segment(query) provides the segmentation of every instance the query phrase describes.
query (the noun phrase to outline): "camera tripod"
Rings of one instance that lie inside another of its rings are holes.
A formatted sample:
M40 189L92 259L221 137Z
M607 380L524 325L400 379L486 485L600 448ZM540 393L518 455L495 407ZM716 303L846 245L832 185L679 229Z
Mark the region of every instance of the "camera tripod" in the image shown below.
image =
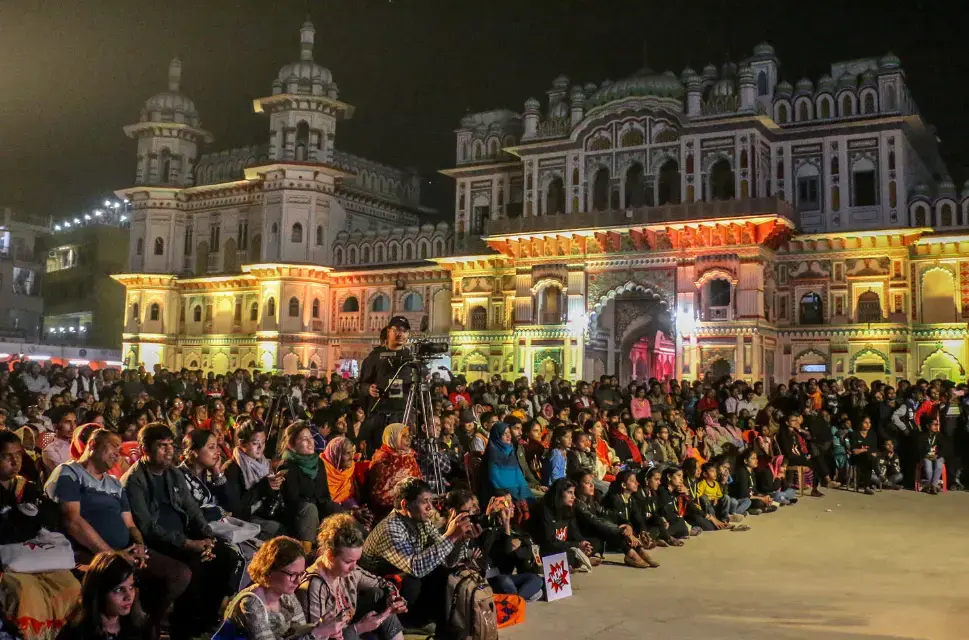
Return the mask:
M415 439L421 442L421 454L429 457L429 469L431 477L426 479L436 491L443 490L446 486L441 464L437 430L434 426L433 404L429 385L427 381L430 376L426 363L418 359L404 364L398 371L398 376L404 369L410 377L411 382L406 399L402 422L407 425L415 424Z

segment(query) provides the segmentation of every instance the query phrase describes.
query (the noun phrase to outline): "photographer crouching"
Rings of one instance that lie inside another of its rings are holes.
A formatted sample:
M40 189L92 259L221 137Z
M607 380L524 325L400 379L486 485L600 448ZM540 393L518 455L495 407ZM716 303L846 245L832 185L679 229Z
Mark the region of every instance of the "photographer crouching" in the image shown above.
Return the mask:
M406 345L410 332L410 322L403 316L393 316L380 335L381 343L363 360L358 386L358 397L360 405L366 409L367 417L361 426L358 441L366 445L366 454L369 458L381 445L384 430L388 424L403 422L407 390L404 386L411 384L402 376L401 366L412 359Z

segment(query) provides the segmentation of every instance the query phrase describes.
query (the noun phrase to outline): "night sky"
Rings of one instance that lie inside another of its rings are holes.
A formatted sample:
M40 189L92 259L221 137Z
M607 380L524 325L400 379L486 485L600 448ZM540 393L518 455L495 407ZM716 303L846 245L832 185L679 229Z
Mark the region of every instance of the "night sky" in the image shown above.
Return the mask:
M271 94L271 84L281 66L299 58L299 27L308 11L317 27L315 59L332 70L343 100L358 107L354 119L337 127L336 147L389 164L415 167L428 179L426 203L451 216L450 180L434 172L454 164L454 130L465 112L507 107L520 111L529 95L543 100L554 76L564 72L574 83L622 78L641 66L645 41L649 66L659 72L741 60L763 39L773 44L780 59L782 77L793 84L805 74L815 82L833 61L897 53L924 117L938 128L944 156L958 187L969 166L969 127L964 123L969 96L969 64L964 47L965 23L955 3L793 2L667 2L590 0L440 1L398 0L5 0L0 3L0 203L58 218L94 207L102 197L133 182L135 142L126 138L120 128L137 120L143 101L166 88L167 64L176 53L183 61L182 91L195 101L204 125L217 139L208 151L267 141L268 119L252 113L251 99ZM791 10L814 6L816 14Z

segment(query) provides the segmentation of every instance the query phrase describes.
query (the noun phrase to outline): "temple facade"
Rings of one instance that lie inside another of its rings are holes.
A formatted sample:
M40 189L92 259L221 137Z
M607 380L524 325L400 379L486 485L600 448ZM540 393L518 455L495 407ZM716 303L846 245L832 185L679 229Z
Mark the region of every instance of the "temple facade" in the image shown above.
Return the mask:
M607 373L625 380L727 374L751 380L856 376L867 380L930 377L966 380L969 279L969 193L957 194L938 151L938 139L910 95L900 61L893 55L838 62L816 81L784 82L774 48L762 43L743 61L661 74L644 67L617 82L574 84L562 75L554 80L544 103L530 97L521 112L503 109L465 115L456 133L455 165L441 172L455 180L454 224L429 223L416 176L342 151L335 146L336 124L354 113L340 98L330 71L312 61L313 26L305 23L299 61L282 68L269 97L255 100L255 110L270 116L268 144L199 156L198 147L211 141L190 100L179 93L180 63L172 63L168 91L147 101L139 123L125 129L139 143L135 186L117 192L132 201L130 273L115 276L127 289L124 351L127 363L223 371L243 367L352 375L391 315L408 314L416 337L451 341L451 369L468 377L539 375L588 380Z

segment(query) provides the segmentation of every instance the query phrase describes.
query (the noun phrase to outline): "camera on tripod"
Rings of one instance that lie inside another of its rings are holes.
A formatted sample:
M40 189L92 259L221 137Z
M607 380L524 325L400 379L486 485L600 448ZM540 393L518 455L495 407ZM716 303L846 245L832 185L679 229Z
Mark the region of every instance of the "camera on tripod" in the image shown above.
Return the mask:
M412 343L412 353L414 358L420 360L433 360L444 354L448 353L450 345L446 342L433 342L429 340L420 340Z

